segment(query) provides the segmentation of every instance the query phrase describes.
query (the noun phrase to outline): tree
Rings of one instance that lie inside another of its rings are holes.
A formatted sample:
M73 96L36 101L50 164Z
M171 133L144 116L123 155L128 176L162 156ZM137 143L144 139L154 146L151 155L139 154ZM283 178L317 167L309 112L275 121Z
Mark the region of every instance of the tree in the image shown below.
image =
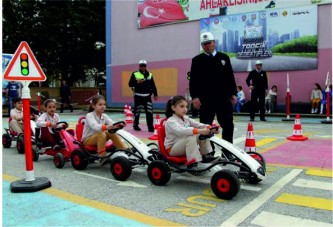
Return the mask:
M45 73L49 82L55 80L67 79L71 83L86 79L85 69L94 68L101 72L105 72L105 52L95 48L96 42L100 42L105 43L105 2L94 0L67 0L63 1L41 0L7 0L3 2L3 52L13 54L21 41L27 41L34 53Z

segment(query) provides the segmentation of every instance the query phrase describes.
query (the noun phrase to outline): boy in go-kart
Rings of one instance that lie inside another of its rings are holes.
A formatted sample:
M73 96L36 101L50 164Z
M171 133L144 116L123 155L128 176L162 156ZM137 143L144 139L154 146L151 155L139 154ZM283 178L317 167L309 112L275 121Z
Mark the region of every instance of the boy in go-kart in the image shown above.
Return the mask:
M10 129L17 133L17 134L21 134L23 131L23 107L21 98L17 98L13 100L14 108L10 111L10 115L11 121L10 119L9 125ZM39 117L36 115L32 114L30 118L31 120L35 120Z
M185 97L181 96L176 96L168 101L166 109L166 116L168 119L165 124L166 136L164 143L166 149L170 156L182 156L186 154L188 167L196 166L201 162L209 162L220 159L217 156L217 158L212 155L212 148L210 144L209 140L198 140L198 135L207 135L211 133L213 132L209 128L212 126L197 122L186 115L187 111L187 101ZM215 129L213 133L218 133ZM198 145L201 148L199 152Z

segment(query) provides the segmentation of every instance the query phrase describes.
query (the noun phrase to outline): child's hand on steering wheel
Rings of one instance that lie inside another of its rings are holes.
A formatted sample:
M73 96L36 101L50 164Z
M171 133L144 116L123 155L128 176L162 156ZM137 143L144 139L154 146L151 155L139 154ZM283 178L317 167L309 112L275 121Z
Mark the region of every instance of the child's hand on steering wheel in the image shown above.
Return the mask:
M107 130L112 130L110 129L114 128L113 124L109 124L108 126L107 124Z
M199 134L203 135L207 135L210 134L210 130L207 128L203 128L205 129L200 129L198 130Z

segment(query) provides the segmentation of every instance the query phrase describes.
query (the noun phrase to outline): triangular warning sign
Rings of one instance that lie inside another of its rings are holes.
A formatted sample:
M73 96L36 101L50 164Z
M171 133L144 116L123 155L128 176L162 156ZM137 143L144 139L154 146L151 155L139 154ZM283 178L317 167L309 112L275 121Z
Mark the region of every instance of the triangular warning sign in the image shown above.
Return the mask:
M11 61L10 62L3 75L5 80L20 81L45 81L46 77L44 73L36 59L29 46L26 41L22 41L14 54Z

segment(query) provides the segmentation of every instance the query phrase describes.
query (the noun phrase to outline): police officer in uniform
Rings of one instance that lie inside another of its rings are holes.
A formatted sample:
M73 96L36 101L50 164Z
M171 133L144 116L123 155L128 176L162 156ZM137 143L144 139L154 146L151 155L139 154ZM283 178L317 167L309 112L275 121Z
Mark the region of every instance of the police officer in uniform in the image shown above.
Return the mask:
M251 71L248 76L246 80L246 82L248 86L251 90L251 100L250 117L250 121L254 121L255 117L255 113L257 109L257 101L259 98L260 119L260 121L266 121L265 116L265 96L267 95L268 87L268 82L266 73L262 68L262 61L257 59L256 64L256 69Z
M144 107L146 115L146 119L149 132L154 132L153 117L153 109L151 95L153 94L155 100L159 99L158 98L157 90L155 84L152 73L147 70L147 60L139 60L139 70L132 73L129 83L129 87L131 87L134 92L134 115L135 117L133 125L134 130L141 131L139 125L139 121L141 110Z
M203 52L192 59L191 70L191 75L189 84L190 86L190 92L193 104L196 109L200 110L200 122L211 125L216 114L218 123L220 124L223 130L222 135L223 139L231 143L233 142L233 134L234 130L233 117L233 105L235 105L237 101L237 92L235 80L231 64L230 59L226 54L215 51L215 39L212 33L208 32L200 34L200 40ZM225 154L230 157L226 150L224 150Z

